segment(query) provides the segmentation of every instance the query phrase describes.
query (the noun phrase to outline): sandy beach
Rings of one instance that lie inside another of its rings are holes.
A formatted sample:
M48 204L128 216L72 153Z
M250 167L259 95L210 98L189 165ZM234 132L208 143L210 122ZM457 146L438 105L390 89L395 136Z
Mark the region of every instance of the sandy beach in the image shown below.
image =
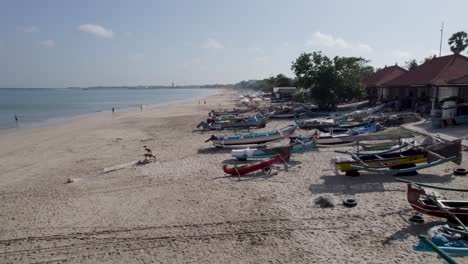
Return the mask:
M415 212L406 201L406 185L395 180L394 176L365 173L359 177L348 177L335 174L330 165L330 159L340 155L329 149L319 149L292 157L287 172L282 164L275 167L273 176L244 177L240 179L225 176L221 167L224 160L231 159L230 150L213 148L211 143L204 142L212 133L192 132L198 123L206 119L208 111L219 107L228 108L234 106L233 92L225 91L206 98L207 105L198 105L198 100L125 112L103 113L45 127L10 130L0 134L0 263L360 263L443 263L434 253L413 252L412 247L418 236L442 220L425 216L426 224L412 225L408 220ZM468 186L468 177L451 175L455 164L450 163L421 171L410 180L461 188ZM324 193L334 194L338 205L333 208L318 208L314 203L314 197ZM156 162L142 166L125 166L143 158L143 145L152 149L157 158ZM266 128L255 131L270 131L291 124L291 120L270 121ZM341 205L342 199L355 197L359 204L352 209ZM461 262L468 262L467 258L456 258ZM120 166L125 168L103 172ZM462 165L468 167L466 156ZM468 197L461 195L457 199Z

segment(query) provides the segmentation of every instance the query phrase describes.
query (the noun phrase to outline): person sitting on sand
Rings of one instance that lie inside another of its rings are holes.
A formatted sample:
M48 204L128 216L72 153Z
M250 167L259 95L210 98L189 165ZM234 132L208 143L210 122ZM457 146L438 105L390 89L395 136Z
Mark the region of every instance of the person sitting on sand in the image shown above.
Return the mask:
M144 153L145 160L149 159L150 158L156 160L156 158L152 153L151 149L149 149L146 145L144 146L143 146L145 150L145 155Z

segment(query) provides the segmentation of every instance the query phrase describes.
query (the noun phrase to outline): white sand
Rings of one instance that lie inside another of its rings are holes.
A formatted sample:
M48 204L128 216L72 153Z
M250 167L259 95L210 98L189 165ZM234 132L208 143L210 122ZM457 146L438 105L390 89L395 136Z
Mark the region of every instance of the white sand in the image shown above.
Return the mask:
M239 181L225 176L220 164L231 156L228 150L210 148L212 143L203 143L212 133L192 132L196 124L205 119L208 111L221 105L228 108L231 96L226 93L208 97L206 105L198 105L198 101L116 114L114 120L111 114L101 114L47 127L14 130L0 133L0 263L52 263L56 262L95 263L441 263L435 254L414 252L411 247L417 240L417 235L425 233L438 219L425 217L428 224L413 226L406 220L415 213L406 201L406 185L395 181L393 176L367 174L356 178L335 175L330 168L330 158L337 156L332 149L318 150L295 156L290 161L288 173L279 164L277 174L271 177L246 177ZM451 163L425 170L412 180L467 188L468 178L450 176ZM348 197L358 198L358 207L317 208L312 201L320 193L332 193L339 202ZM157 157L158 162L138 167L123 165L142 158L144 144L149 146ZM274 130L292 122L287 121L272 121L261 131ZM121 165L122 169L104 173L104 169ZM66 185L69 177L75 181Z

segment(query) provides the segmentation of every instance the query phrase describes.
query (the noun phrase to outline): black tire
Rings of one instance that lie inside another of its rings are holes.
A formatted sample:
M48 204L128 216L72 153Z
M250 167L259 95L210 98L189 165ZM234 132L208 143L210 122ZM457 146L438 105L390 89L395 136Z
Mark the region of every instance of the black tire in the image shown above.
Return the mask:
M413 223L421 224L424 223L424 220L422 216L417 215L413 215L410 219L409 217L409 221Z
M347 199L343 201L343 205L350 208L357 206L357 200L355 199Z
M457 175L464 176L468 174L468 171L466 169L462 168L459 168L454 170L454 174Z
M262 168L262 172L265 174L270 174L271 172L271 167L269 166Z

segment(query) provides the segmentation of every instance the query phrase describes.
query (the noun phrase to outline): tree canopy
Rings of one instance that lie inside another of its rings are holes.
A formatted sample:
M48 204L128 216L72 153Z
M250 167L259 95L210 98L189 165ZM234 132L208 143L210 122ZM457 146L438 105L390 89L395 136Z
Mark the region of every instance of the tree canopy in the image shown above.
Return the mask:
M366 65L369 61L359 57L335 57L331 59L320 52L314 52L312 53L302 53L293 63L291 68L297 78L297 82L299 86L309 90L311 98L322 108L333 108L340 101L345 101L353 99L360 99L364 97L366 93L365 88L361 80L375 72L372 66Z
M295 86L295 80L290 78L289 78L283 74L279 74L275 76L274 76L261 80L256 80L242 81L236 84L235 83L235 87L241 88L254 89L259 89L266 92L271 92L273 87L288 87Z
M459 54L465 50L468 46L468 37L467 33L463 31L460 31L455 33L449 38L448 43L450 46L451 51L456 54Z
M413 70L418 67L418 61L417 63L416 59L411 59L413 60L406 61L405 64L405 68L409 71Z

